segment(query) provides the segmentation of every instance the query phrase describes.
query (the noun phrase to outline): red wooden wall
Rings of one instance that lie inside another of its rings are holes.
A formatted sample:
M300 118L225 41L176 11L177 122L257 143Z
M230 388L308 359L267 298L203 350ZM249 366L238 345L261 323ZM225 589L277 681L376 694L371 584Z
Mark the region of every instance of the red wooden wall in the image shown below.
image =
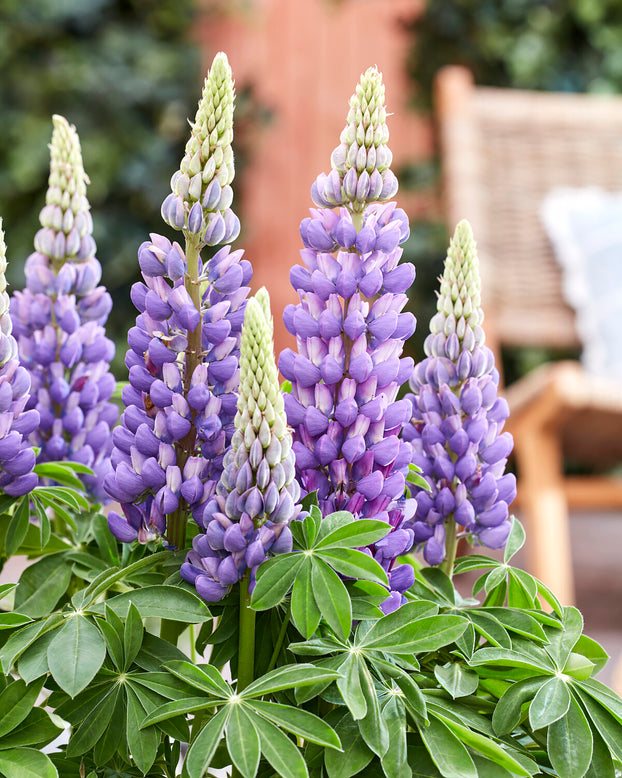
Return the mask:
M422 8L422 0L203 0L199 33L205 48L206 68L217 50L227 52L238 90L251 83L257 99L272 111L272 120L253 134L250 165L236 181L238 191L242 187L242 234L235 247L244 247L254 269L253 289L265 285L270 292L275 323L276 351L294 342L282 326L282 307L298 300L289 283L289 268L299 261L300 239L297 227L312 205L309 190L318 173L329 171L331 150L339 143L339 135L344 126L350 98L362 72L374 64L383 73L389 117L390 147L394 156L394 168L429 155L431 144L431 127L407 105L409 90L404 68L408 43L400 22L413 17ZM410 213L418 204L398 194L398 203Z

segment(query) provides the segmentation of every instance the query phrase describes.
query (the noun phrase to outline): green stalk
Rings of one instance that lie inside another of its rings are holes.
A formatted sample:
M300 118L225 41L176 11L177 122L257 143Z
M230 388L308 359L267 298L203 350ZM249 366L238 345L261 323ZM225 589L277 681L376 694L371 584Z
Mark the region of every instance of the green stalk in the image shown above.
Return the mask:
M278 656L282 646L291 617L291 603L287 609L284 615L282 624L267 668L267 672L271 671L275 667Z
M240 582L240 601L239 634L238 669L237 690L238 694L246 688L254 679L255 626L256 613L250 606L249 579L250 574L248 568Z
M452 512L445 520L445 538L446 554L440 568L444 572L452 579L453 573L453 569L456 555L458 542L457 533L457 527Z

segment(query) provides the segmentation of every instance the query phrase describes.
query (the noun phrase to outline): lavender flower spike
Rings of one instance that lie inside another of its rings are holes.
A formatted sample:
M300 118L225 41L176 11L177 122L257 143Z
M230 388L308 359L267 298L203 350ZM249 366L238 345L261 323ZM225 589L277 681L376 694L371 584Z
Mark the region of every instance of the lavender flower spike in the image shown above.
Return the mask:
M12 334L12 324L9 312L9 299L6 289L6 249L2 227L2 221L0 218L0 490L9 495L18 497L28 493L37 486L38 478L33 472L35 461L35 453L28 444L27 437L39 424L39 413L35 410L25 411L30 389L30 378L27 371L19 365L16 341Z
M39 461L72 460L81 462L94 470L95 476L81 476L87 489L98 502L107 501L107 496L102 487L102 480L110 470L111 428L117 420L117 408L109 399L117 383L108 368L114 353L114 344L105 335L104 325L112 305L111 297L102 286L98 286L102 271L95 254L95 243L92 237L92 222L86 192L87 177L83 167L79 139L75 129L62 116L54 116L49 183L45 205L40 214L41 228L35 235L35 250L26 261L26 287L23 292L16 292L11 302L11 310L21 363L32 376L32 393L27 408L39 411L41 423L30 435L30 443L40 448Z
M410 525L428 563L440 565L446 557L453 564L456 531L490 548L502 548L509 534L508 506L516 495L515 475L503 473L513 442L511 434L501 431L509 412L506 400L497 396L499 378L492 351L484 345L483 314L480 303L479 264L470 224L463 220L457 227L448 251L436 313L430 323L430 333L425 342L426 358L416 366L410 381L413 421L403 432L414 448L413 461L421 470L432 490L417 493L417 510Z
M233 197L231 186L234 176L234 164L232 146L233 130L234 89L231 71L226 55L220 51L215 57L205 82L196 116L180 167L171 180L172 193L165 200L162 206L162 217L171 227L199 236L202 243L210 246L231 242L237 238L240 228L239 220L230 207Z
M283 315L287 330L297 338L298 354L288 348L280 354L279 366L283 376L292 382L292 393L284 398L289 422L293 428L298 479L306 492L317 491L323 516L344 509L359 517L386 520L388 535L369 550L391 575L391 608L399 606L400 596L413 582L412 568L394 566L398 557L409 550L413 542L412 529L402 527L406 513L415 509L404 500L404 486L412 451L398 436L413 414L409 401L397 400L398 387L412 374L413 359L400 357L405 343L415 329L414 315L402 312L407 300L406 291L415 277L414 265L399 262L409 231L407 215L392 202L383 203L396 192L395 178L388 167L391 160L381 75L373 67L364 74L352 99L341 145L333 152L331 173L319 177L311 191L317 206L301 224L303 266L294 266L289 277L299 296L300 304L287 306Z
M109 495L120 502L124 515L109 513L109 527L118 539L145 542L162 535L176 548L185 548L186 523L190 514L202 530L206 504L215 491L223 466L223 457L233 435L239 377L239 342L252 269L241 250L232 251L225 245L204 263L199 253L204 246L233 241L240 227L231 209L233 168L231 149L231 115L233 107L233 83L225 55L218 54L206 81L181 168L172 178L173 192L162 206L162 217L184 234L185 247L155 233L139 247L138 258L144 281L134 285L130 294L139 314L128 336L129 349L126 356L130 384L122 395L127 408L115 433L112 459L114 471L104 482Z
M247 303L240 349L240 387L234 434L230 448L225 456L223 472L215 494L208 503L204 513L205 534L194 537L193 548L181 569L182 577L195 584L199 594L208 601L216 601L222 598L230 586L240 580L246 569L250 567L253 581L256 568L268 555L291 550L292 540L288 524L301 511L298 502L300 490L295 474L291 431L288 426L273 351L272 328L268 292L263 288Z

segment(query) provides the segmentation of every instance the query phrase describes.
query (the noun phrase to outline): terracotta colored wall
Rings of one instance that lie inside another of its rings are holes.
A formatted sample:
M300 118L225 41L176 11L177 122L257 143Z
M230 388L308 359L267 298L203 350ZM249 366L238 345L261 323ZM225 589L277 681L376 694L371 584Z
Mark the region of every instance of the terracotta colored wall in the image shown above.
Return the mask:
M298 300L289 283L289 268L299 261L300 239L297 227L312 205L308 190L318 174L329 170L331 150L338 144L348 110L348 102L362 71L374 64L383 74L389 118L390 146L394 156L393 169L427 155L431 145L430 126L407 107L408 86L404 70L407 42L399 21L413 17L423 5L420 0L203 0L204 13L199 31L206 50L206 68L217 49L227 52L238 90L251 82L256 97L273 111L273 120L253 136L251 164L237 184L243 187L242 235L236 245L244 247L255 269L253 287L267 286L271 296L275 323L276 351L294 342L282 325L282 307ZM415 203L400 195L399 205L412 213Z

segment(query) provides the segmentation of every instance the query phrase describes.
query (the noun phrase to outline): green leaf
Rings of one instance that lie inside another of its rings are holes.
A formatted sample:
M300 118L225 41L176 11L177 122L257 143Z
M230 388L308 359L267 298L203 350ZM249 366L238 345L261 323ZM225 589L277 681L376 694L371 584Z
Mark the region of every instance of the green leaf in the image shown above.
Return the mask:
M585 778L615 778L615 771L610 751L608 747L598 732L592 727L593 746L592 755L592 760L589 768L585 775Z
M232 694L232 689L217 669L210 665L202 665L198 666L186 661L174 661L166 664L165 666L169 671L192 687L199 689L211 695L225 699L229 698Z
M28 616L21 613L13 612L7 612L5 613L0 613L0 630L7 629L13 629L29 623L33 620Z
M228 706L231 708L226 737L227 749L234 765L245 778L254 778L258 769L261 753L261 748L259 736L253 721L254 717L250 716L243 705L238 703Z
M549 726L547 736L547 748L549 757L553 767L559 775L565 778L582 778L590 765L592 756L592 734L586 718L576 701L571 699L567 713Z
M4 673L8 674L14 662L39 636L45 632L57 628L63 621L63 617L59 614L53 614L44 622L39 621L28 625L11 635L0 651L0 660Z
M126 719L126 696L121 690L116 696L115 706L108 725L105 730L102 736L96 744L93 753L93 758L96 764L103 765L109 762L113 757L115 753L122 744L124 740Z
M47 657L47 653L49 646L55 635L55 631L49 631L37 639L21 656L18 663L18 668L20 676L28 683L48 673L49 669Z
M369 519L358 519L336 527L329 532L324 532L324 527L331 527L325 523L334 516L341 516L348 512L338 512L324 519L314 549L345 548L359 548L376 542L386 536L391 529L385 522Z
M526 538L526 533L521 523L513 515L511 528L504 551L504 563L507 565L512 558L524 545Z
M325 765L329 778L348 778L364 770L372 759L374 755L365 743L358 728L358 724L346 715L335 725L335 730L342 744L342 752L327 750L324 755Z
M43 685L42 680L27 687L23 680L19 679L8 684L0 694L0 737L4 736L21 723L28 715L34 706Z
M464 744L488 758L517 776L522 776L526 778L530 778L530 772L517 760L493 740L486 736L477 732L450 718L441 714L437 711L433 715L441 720ZM432 713L429 718L432 722Z
M512 608L523 609L532 609L538 607L537 592L537 583L529 574L521 570L510 568L508 573L507 584L508 588L507 597L508 606Z
M155 724L175 716L183 715L201 710L206 710L219 704L218 700L198 696L196 697L189 697L164 703L150 712L142 722L141 727L142 728Z
M594 664L594 674L599 673L605 666L609 659L609 655L599 643L586 635L581 635L573 647L573 651L585 657Z
M162 551L145 556L130 564L117 569L109 569L107 565L103 563L104 567L103 574L94 579L84 592L84 603L85 607L96 600L98 597L109 589L116 583L124 578L128 578L139 570L147 569L167 560L171 555L169 551ZM89 562L102 561L86 555Z
M297 576L302 565L305 561L305 557L298 553L279 555L261 564L257 572L257 582L251 597L251 607L257 610L266 610L276 606L288 593Z
M311 570L311 582L315 601L323 617L328 624L338 637L346 639L350 633L352 622L352 614L349 594L344 584L334 571L324 562L319 558L315 558L312 563Z
M144 630L141 616L137 608L132 601L130 602L125 624L124 637L124 647L125 663L122 671L127 671L133 662L142 644Z
M571 702L571 698L566 684L562 678L554 676L542 685L534 697L529 709L529 721L532 728L536 730L546 727L566 715Z
M291 599L291 613L294 624L303 637L308 639L315 633L321 618L321 613L316 603L313 592L311 568L312 564L309 557L303 557L303 562L300 567L294 583Z
M483 648L476 651L469 662L470 666L499 666L523 668L535 671L531 674L552 674L554 670L550 663L543 658L535 658L530 655L526 655L520 651L495 648Z
M409 642L409 636L405 631L411 623L439 610L437 606L428 602L415 601L406 603L396 610L377 621L360 641L357 640L358 645L367 649L392 650L394 646L400 647Z
M5 553L7 557L12 556L18 550L26 535L29 525L30 513L28 496L26 495L21 501L10 521L6 532L5 541Z
M356 549L341 548L318 551L316 556L324 560L335 570L342 575L355 579L363 579L371 580L388 587L388 578L386 573L377 561L368 555Z
M582 634L583 628L583 617L579 610L573 607L564 607L563 610L562 620L563 630L551 630L549 634L549 645L545 648L557 665L557 669L561 671L565 665L572 650Z
M63 727L53 721L49 714L41 708L34 707L24 720L7 734L2 736L0 743L0 750L23 746L45 746L52 742L63 731ZM58 717L54 718L59 721Z
M358 722L360 732L369 748L382 758L388 749L389 745L389 734L386 723L381 716L377 695L372 677L365 663L360 661L359 666L360 683L362 692L366 702L367 714Z
M262 754L282 778L306 778L308 771L304 758L294 743L272 723L258 716L253 716L253 723L259 735Z
M228 722L231 709L230 706L225 706L214 715L200 731L190 746L186 756L184 766L190 778L203 778L215 752L222 738L223 732Z
M0 772L7 776L7 778L58 778L58 772L47 755L41 752L28 748L14 748L0 752Z
M382 758L382 768L387 778L403 778L404 775L408 775L406 731L407 733L406 718L403 704L395 695L391 695L383 705L381 716L386 725L389 737L388 749Z
M132 673L131 678L132 683L137 684L154 692L160 697L171 700L177 699L181 696L190 696L192 689L185 682L168 672L143 672L139 673Z
M71 469L64 466L65 463L48 462L44 463L38 463L34 468L34 472L42 478L48 478L66 486L69 486L79 491L83 491L84 487L81 481L72 473Z
M417 724L418 725L427 725L428 722L426 702L421 691L415 682L406 673L396 676L395 681L405 697L403 697L407 709Z
M444 778L478 778L476 769L470 754L457 736L450 730L446 724L438 718L430 716L428 727L420 728L419 733L433 761Z
M521 709L523 704L532 699L539 688L548 681L549 676L539 676L518 681L509 686L498 701L492 716L492 723L495 733L500 736L508 734L514 730L521 720Z
M362 719L367 713L367 704L365 696L361 687L360 672L360 667L362 664L362 659L356 654L349 652L340 668L342 677L337 680L336 684L348 709L355 720Z
M278 726L306 740L328 748L341 749L341 744L334 730L323 720L311 713L301 708L295 708L289 705L259 700L248 701L248 706L262 716Z
M48 665L51 673L58 685L72 697L86 687L101 667L106 653L106 644L99 630L86 618L78 614L72 614L58 631L48 647Z
M98 626L103 635L106 642L108 652L115 666L120 672L124 670L124 655L122 638L117 630L111 623L111 618L118 618L111 609L106 609L106 618L97 620Z
M511 649L512 645L510 636L505 628L494 615L486 611L481 610L468 610L468 615L478 633L484 637L488 642L497 647Z
M594 663L581 654L571 652L563 669L564 675L567 675L578 680L585 680L591 677L595 670L595 666Z
M584 684L580 683L577 691L590 719L601 736L616 757L622 761L622 724L601 704L584 692Z
M17 586L17 583L4 583L0 585L0 601L6 597L14 591Z
M152 726L140 730L140 725L144 718L146 712L141 704L137 695L130 686L126 685L126 700L127 706L126 717L126 731L127 745L134 762L143 774L147 773L155 760L160 740L160 733Z
M15 595L15 609L32 617L37 618L47 615L53 610L61 596L65 593L71 577L72 567L63 553L47 555L25 569L21 576Z
M131 688L140 701L142 707L148 715L158 707L166 702L167 698L163 697L137 681L139 674L130 674L126 679L126 685ZM182 742L188 742L189 738L189 728L187 720L184 716L179 716L164 720L157 725L160 730L173 739ZM182 688L181 693L186 696L190 696L189 689L179 681L178 682ZM164 673L169 678L173 678L170 674ZM180 697L179 691L176 696ZM140 674L141 677L146 674Z
M435 665L434 669L434 673L441 686L451 695L453 699L470 695L476 693L479 683L479 676L474 672L464 667L459 662L450 662L443 665Z
M67 747L66 753L68 757L80 756L92 748L104 734L113 716L121 690L119 686L115 686L91 709L88 715L83 718L82 722L73 733Z
M334 671L321 668L311 664L301 663L303 664L281 666L267 673L254 681L246 687L240 695L245 698L257 697L286 689L309 685L325 681L332 681L338 679L340 674Z
M136 606L142 618L157 617L169 620L189 623L200 623L210 619L211 615L204 601L199 596L184 588L171 585L153 585L120 594L106 601L106 605L122 618L127 618L130 602ZM99 613L103 612L103 603L89 609L94 612Z

